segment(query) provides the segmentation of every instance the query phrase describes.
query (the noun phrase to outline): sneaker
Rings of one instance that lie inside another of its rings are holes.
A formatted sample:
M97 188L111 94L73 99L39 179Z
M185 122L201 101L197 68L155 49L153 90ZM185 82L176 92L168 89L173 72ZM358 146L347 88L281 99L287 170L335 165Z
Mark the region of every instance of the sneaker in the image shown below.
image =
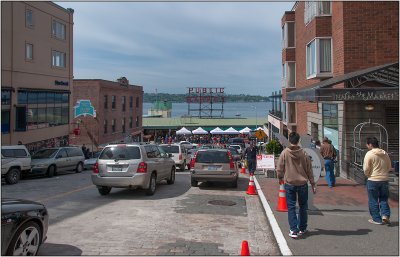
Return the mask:
M372 219L369 219L368 222L370 222L372 224L379 225L383 225L383 223L381 222L377 222Z
M302 231L301 229L298 233L299 236L306 234L308 231L309 230L304 230Z
M385 216L382 217L382 222L383 224L387 224L390 225L391 223L389 217Z
M290 237L294 238L298 238L298 233L290 230L289 235Z

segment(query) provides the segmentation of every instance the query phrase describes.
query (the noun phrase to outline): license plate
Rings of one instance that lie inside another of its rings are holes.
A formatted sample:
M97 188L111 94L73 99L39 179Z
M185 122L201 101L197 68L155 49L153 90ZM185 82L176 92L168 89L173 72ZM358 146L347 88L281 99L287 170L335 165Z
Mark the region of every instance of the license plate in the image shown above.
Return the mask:
M112 171L122 171L122 167L120 167L116 166L118 167L114 166L112 167Z
M217 166L208 166L208 170L217 170Z

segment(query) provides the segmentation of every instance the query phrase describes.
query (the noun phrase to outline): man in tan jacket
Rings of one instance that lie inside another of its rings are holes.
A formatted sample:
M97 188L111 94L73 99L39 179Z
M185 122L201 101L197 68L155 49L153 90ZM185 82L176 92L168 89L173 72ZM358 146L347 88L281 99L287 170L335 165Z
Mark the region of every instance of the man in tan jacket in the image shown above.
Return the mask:
M368 179L367 183L368 199L369 209L372 219L367 220L371 223L379 225L386 224L390 224L390 208L388 204L389 188L388 178L391 167L391 162L387 153L383 150L379 148L379 143L376 137L366 138L366 145L369 150L364 157L363 169L365 174Z
M311 186L314 193L316 192L315 184L312 170L311 159L303 149L298 145L300 137L299 133L293 132L289 134L289 141L291 145L283 150L278 160L277 169L278 178L284 181L285 184L286 198L288 210L288 218L290 227L289 236L295 238L306 233L307 225L308 194L308 186L307 182L310 181ZM299 217L297 220L296 209L296 199L298 199L299 207Z

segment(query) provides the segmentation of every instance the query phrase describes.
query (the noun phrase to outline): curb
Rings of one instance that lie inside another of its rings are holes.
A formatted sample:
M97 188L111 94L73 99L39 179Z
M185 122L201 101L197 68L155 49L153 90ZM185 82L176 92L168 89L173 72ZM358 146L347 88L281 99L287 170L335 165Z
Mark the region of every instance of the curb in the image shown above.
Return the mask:
M263 193L256 177L254 175L254 182L259 196L263 206L274 235L277 241L279 249L280 249L282 255L293 255L282 232L272 211Z

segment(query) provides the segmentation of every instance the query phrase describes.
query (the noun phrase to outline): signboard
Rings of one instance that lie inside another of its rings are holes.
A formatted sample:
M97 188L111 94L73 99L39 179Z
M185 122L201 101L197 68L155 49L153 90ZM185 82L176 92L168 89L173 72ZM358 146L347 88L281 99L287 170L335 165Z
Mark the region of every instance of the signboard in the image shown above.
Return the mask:
M74 106L74 118L78 117L82 115L84 116L88 115L94 117L96 117L96 112L94 108L91 104L90 100L81 100L77 101L77 106Z
M275 160L274 155L267 155L263 154L261 155L257 155L257 164L256 169L262 169L271 170L275 170Z
M256 137L260 140L266 136L266 134L263 130L259 129L261 130L258 130L254 133Z
M307 153L310 157L312 162L312 167L314 178L315 184L319 180L321 172L324 167L324 162L322 157L318 150L319 149L309 148L303 148Z

